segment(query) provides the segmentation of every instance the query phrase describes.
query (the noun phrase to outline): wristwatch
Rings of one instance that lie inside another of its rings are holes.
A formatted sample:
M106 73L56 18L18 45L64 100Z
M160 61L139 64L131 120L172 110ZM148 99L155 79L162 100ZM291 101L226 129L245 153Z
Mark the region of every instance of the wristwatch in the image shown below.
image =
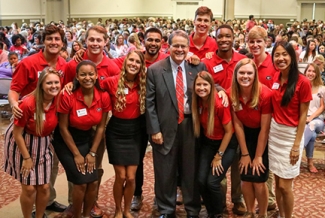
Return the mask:
M222 157L224 154L225 153L218 150L217 153L218 155Z
M92 157L96 157L97 155L95 152L89 151L89 153Z

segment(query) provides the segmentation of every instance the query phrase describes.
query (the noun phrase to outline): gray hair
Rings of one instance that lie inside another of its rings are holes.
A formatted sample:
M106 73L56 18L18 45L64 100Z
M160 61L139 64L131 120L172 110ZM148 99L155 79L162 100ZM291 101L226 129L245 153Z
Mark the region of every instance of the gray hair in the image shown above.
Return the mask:
M175 30L177 31L173 31L169 37L168 42L169 45L173 44L172 43L172 39L176 36L180 36L186 39L187 41L188 46L189 44L189 37L187 33L185 31L181 30Z

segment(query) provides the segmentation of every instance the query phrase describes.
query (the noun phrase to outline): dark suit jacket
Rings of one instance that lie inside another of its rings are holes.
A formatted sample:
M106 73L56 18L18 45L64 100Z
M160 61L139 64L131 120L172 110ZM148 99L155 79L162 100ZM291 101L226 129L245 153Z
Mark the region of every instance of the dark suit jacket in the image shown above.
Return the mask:
M150 136L151 145L161 153L165 155L168 154L174 142L178 126L178 109L176 95L176 91L173 78L171 65L169 56L167 58L157 62L149 67L147 72L146 109L146 115L147 131ZM191 108L191 104L193 87L193 82L198 72L205 70L206 72L207 70L203 62L196 66L189 64L186 61L184 65L186 72L187 89L188 103ZM164 142L163 145L159 145L152 142L151 135L159 132L162 133Z

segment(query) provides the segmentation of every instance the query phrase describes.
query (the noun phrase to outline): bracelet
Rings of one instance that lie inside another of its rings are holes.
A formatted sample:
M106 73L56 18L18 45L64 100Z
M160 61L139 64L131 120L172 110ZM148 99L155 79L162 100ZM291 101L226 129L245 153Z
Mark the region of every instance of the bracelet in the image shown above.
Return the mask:
M27 158L23 158L23 160L27 160L32 158L30 156Z
M245 154L240 155L243 157L246 156L249 156L249 153Z

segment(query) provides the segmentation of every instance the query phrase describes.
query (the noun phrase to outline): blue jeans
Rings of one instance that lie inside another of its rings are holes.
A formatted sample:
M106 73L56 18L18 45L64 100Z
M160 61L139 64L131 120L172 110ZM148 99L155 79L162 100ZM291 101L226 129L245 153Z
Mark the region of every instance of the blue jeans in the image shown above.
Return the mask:
M323 130L324 126L324 122L323 120L319 118L315 118L305 126L304 137L304 144L306 152L306 157L309 158L313 158L314 147L315 141L317 134L318 133Z
M212 175L211 163L219 148L222 140L211 140L202 135L200 149L199 168L198 177L200 189L200 193L202 197L207 210L209 215L218 214L222 214L223 210L223 203L225 192L224 194L221 186L221 182L225 176L228 169L231 165L235 156L238 144L238 143L236 138L234 134L222 158L222 165L224 169L223 174L219 175Z

